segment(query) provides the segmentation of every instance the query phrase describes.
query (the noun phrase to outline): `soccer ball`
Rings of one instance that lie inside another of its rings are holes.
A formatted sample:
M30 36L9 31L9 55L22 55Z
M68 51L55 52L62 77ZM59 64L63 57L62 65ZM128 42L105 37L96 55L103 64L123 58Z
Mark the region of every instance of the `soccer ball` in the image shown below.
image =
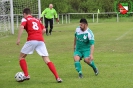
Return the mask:
M22 72L18 72L15 74L15 78L17 82L23 82L24 80L24 73Z

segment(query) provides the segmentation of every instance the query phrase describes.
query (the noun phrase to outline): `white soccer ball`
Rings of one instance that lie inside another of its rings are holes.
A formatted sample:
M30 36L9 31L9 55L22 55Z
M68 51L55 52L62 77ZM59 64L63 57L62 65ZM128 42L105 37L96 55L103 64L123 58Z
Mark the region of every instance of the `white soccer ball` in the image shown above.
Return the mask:
M17 82L23 82L24 80L24 73L22 72L18 72L15 74L15 78Z

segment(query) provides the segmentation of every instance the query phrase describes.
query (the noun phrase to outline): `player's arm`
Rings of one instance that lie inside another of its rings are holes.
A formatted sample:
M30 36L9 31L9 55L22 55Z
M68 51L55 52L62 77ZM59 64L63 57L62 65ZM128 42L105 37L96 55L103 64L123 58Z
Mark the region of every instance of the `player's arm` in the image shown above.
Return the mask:
M93 59L94 47L94 42L95 42L93 33L89 34L88 33L89 42L91 46L90 47L90 59L92 60Z
M20 43L20 39L24 29L24 26L21 25L19 29L17 41L17 43L15 44L19 45Z
M42 12L40 20L42 20L44 15L46 14L47 8Z
M43 28L42 33L43 34L47 31L45 30L47 29Z
M76 37L74 37L74 46L73 47L75 51L76 45Z
M58 16L56 11L55 9L54 13L56 20L56 22L59 22Z
M42 33L43 35L46 31L46 29L44 25L43 25L41 21L40 22L41 27L42 31Z
M45 16L43 15L46 14L47 8L42 12L41 17Z
M93 59L93 55L94 49L94 45L95 44L91 45L90 50L90 59Z

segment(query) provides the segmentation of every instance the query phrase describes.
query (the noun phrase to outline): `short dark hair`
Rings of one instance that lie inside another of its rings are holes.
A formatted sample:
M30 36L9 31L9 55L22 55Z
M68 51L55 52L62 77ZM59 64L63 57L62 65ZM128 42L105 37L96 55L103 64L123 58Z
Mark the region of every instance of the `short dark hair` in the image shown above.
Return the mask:
M31 14L31 12L29 8L25 8L23 11L23 13L27 14Z
M80 19L80 23L83 23L88 24L87 20L85 18L81 18L83 19Z

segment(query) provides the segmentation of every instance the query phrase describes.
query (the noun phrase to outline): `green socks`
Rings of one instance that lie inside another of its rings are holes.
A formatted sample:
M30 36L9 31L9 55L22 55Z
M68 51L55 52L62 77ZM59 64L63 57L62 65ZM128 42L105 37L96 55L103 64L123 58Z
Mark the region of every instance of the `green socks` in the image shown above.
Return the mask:
M82 73L81 69L81 65L79 61L76 61L75 64L75 68L78 73Z
M94 61L91 61L90 65L89 63L88 65L92 67L94 70L96 67Z
M77 72L82 74L81 67L81 65L79 61L75 61L74 64L75 64L75 68ZM89 64L87 64L93 68L93 69L97 69L96 68L94 61L90 61L92 62Z

